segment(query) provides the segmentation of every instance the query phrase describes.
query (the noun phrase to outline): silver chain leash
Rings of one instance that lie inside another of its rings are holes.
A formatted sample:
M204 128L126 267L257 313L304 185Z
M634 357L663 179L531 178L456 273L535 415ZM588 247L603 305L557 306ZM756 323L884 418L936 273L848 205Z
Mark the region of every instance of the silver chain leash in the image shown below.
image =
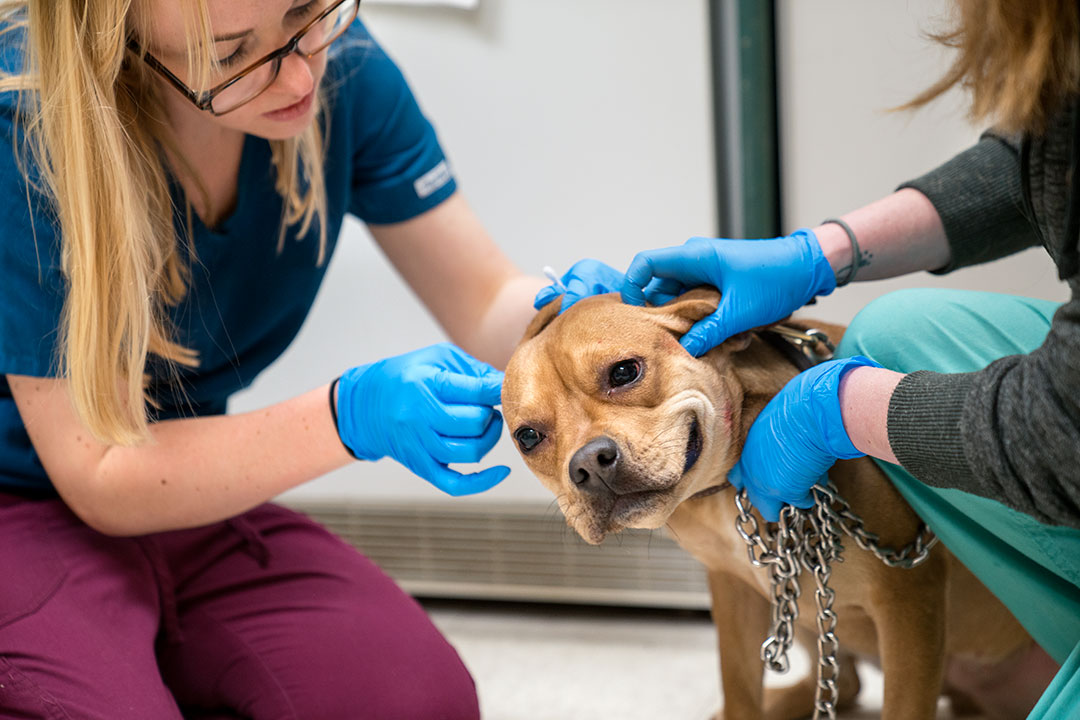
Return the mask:
M794 641L794 624L799 615L798 602L801 595L799 576L803 569L812 574L816 583L815 598L817 607L818 659L814 720L824 717L835 720L838 697L838 643L835 633L838 617L832 607L836 595L829 586L832 562L842 562L842 533L849 535L860 548L872 552L888 567L913 568L925 561L938 539L925 524L921 524L915 540L899 550L879 547L879 536L866 530L862 521L831 483L811 487L815 506L803 510L786 504L781 510L778 522L761 528L751 511L745 488L734 494L737 511L736 529L747 545L749 560L754 567L770 568L772 622L770 635L761 646L761 658L768 669L782 674L789 669L788 651Z

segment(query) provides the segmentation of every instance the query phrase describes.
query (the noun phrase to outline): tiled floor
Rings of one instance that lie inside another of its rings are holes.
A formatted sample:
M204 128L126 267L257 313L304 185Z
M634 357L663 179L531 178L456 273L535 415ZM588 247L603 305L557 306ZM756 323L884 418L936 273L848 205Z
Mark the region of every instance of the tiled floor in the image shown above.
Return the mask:
M477 682L484 720L596 720L603 717L624 720L708 720L719 706L718 662L712 625L704 613L668 612L506 604L484 604L431 601L424 603L437 625L457 648ZM881 675L872 666L859 667L863 685L859 709L840 715L845 720L869 720L880 717ZM810 668L805 653L793 653L790 676L767 676L768 685L787 685ZM938 720L952 717L943 703Z

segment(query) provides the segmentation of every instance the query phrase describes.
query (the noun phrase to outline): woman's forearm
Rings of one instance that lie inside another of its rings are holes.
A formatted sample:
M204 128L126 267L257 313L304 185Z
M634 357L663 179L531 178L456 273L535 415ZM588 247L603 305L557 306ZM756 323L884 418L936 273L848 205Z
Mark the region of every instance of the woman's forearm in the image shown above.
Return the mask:
M845 374L839 385L839 400L845 430L856 448L867 455L893 463L898 463L889 443L887 422L889 403L893 392L904 375L887 369L872 367L858 367Z
M930 200L917 190L906 188L841 217L856 234L860 252L857 280L882 279L919 271L935 270L950 263L951 254L941 219ZM889 402L893 391L904 375L886 369L863 367L847 372L840 384L839 397L845 430L856 448L870 456L894 463L898 461L890 446L887 426ZM850 240L842 227L833 222L813 228L825 255L839 280L845 278L854 260Z
M151 426L152 442L136 447L109 446L101 456L87 482L57 485L65 499L89 524L111 535L134 535L203 525L237 515L276 496L282 492L347 464L351 459L339 439L329 412L327 386L263 409L248 413L164 421Z
M462 338L461 348L500 369L504 369L517 345L523 336L527 326L536 313L532 304L537 292L550 281L541 278L519 274L505 283L488 307L476 329L466 338Z
M930 200L917 190L906 188L840 217L854 230L860 249L859 267L856 280L881 279L918 271L935 270L948 264L951 256L941 219ZM838 279L844 279L852 261L852 250L850 241L844 230L837 224L829 223L812 228Z

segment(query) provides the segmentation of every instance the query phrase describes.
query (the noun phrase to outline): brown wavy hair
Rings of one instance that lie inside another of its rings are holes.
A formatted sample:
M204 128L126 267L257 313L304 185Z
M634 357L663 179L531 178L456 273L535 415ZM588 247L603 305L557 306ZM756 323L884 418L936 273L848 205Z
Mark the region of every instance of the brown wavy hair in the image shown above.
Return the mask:
M989 120L1005 131L1041 133L1046 127L1048 119L1080 88L1080 24L1076 0L955 0L952 27L944 32L930 34L933 39L958 51L958 56L942 78L900 109L913 109L923 106L959 84L971 93L970 117L976 121Z

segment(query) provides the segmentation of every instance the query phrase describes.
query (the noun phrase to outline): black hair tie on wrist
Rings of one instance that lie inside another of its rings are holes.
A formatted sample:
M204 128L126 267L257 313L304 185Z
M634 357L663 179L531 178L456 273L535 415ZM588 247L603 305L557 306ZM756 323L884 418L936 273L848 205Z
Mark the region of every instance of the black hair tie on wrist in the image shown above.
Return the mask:
M331 416L334 424L335 430L337 432L339 440L348 453L355 459L359 459L353 451L344 441L341 437L338 422L338 417L335 399L335 390L341 378L338 376L329 384L329 403Z
M849 239L851 245L852 255L852 260L850 265L850 269L843 279L837 279L836 287L841 287L850 283L854 280L860 266L860 251L857 239L855 234L851 227L844 221L838 218L828 218L821 222L822 225L831 223L839 225L845 232Z

